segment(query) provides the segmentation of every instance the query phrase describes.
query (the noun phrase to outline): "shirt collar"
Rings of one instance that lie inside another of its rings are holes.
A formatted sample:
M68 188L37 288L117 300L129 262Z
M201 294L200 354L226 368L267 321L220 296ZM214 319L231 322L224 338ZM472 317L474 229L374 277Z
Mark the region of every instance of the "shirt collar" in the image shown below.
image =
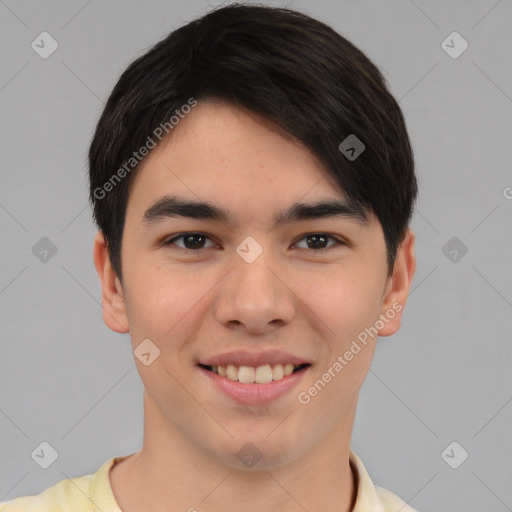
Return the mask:
M354 478L354 483L356 491L356 498L354 506L351 512L384 512L381 501L378 496L377 491L369 475L360 458L350 449L349 458L349 462ZM122 512L117 504L110 484L109 471L114 464L129 457L130 455L112 458L105 462L98 472L92 476L90 483L90 500L97 506L101 507L101 504L109 504L108 512Z
M349 460L354 476L356 491L356 498L354 506L351 512L383 512L382 504L375 487L369 475L360 458L351 450L350 451Z

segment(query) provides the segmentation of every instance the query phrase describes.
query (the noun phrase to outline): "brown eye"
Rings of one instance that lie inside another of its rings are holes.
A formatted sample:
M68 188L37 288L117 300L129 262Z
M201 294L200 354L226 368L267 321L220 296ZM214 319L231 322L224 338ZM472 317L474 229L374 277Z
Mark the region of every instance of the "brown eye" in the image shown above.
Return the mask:
M209 237L201 233L184 233L179 235L165 241L164 244L165 246L176 245L181 248L188 250L193 250L204 249L205 240L209 240ZM175 242L180 239L183 239L183 246L177 245Z
M332 236L328 235L324 233L317 233L304 236L301 240L306 240L307 245L306 249L311 249L316 252L321 252L319 251L330 249L331 247L335 247L339 245L344 245L344 243ZM327 241L330 239L335 241L334 245L327 246Z

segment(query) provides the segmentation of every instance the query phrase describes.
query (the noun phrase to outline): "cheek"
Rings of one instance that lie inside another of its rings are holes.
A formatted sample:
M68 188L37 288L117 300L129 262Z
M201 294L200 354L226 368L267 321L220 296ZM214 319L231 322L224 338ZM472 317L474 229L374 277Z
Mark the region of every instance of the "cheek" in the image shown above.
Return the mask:
M309 308L329 327L330 338L335 338L338 343L343 343L357 336L360 332L374 323L379 316L382 290L377 286L378 276L370 276L366 273L362 275L355 273L349 273L340 269L339 271L330 272L324 275L321 279L315 278L313 285L304 292Z
M143 325L159 337L165 336L170 330L177 329L182 321L188 316L194 316L194 310L206 292L198 281L197 275L181 270L170 271L165 272L155 267L152 271L139 272L132 281L133 287L137 292L131 299L133 307L131 312L137 324Z
M374 285L367 285L375 282L370 279L364 280L338 273L337 279L333 276L323 281L325 285L312 288L309 293L308 305L329 328L326 335L323 355L309 385L313 386L310 390L312 394L317 394L312 402L319 416L323 416L325 411L329 411L328 425L333 426L344 418L351 406L355 406L360 388L366 376L372 360L377 338L368 334L369 330L379 318L381 290ZM315 428L315 415L305 421L311 421L311 428Z

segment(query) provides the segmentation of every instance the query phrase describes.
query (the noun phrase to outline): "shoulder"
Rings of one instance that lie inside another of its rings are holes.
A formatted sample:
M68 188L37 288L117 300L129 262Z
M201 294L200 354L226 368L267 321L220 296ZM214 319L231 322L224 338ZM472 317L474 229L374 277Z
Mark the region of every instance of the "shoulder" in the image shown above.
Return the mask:
M19 497L4 503L0 503L0 512L65 512L70 510L79 511L87 511L91 510L91 505L87 497L91 475L87 475L78 478L70 479L65 479L37 494L33 495Z
M113 496L108 477L109 468L117 461L126 457L117 457L107 460L95 473L69 479L64 479L52 486L37 494L19 497L6 502L0 503L0 512L95 512L100 509L104 512L120 512Z
M391 491L385 488L379 486L375 486L375 489L378 496L382 505L382 512L394 512L398 510L401 512L419 512L416 510L409 506L406 502Z
M402 499L391 491L383 487L374 484L360 458L350 449L350 460L357 484L357 494L356 501L353 512L398 512L420 512L410 506Z

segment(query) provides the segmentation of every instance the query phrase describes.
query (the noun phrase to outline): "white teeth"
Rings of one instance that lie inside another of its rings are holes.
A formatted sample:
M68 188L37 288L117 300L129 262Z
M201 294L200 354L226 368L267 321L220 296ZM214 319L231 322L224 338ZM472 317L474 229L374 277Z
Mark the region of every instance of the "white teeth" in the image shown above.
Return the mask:
M260 366L256 368L255 377L255 382L262 384L265 384L273 381L272 371L270 365L266 365L264 366Z
M247 383L251 383L255 381L255 369L252 367L244 366L240 366L238 372L238 378L239 382Z
M285 376L289 375L293 372L294 368L294 365L292 364L286 364L285 366L284 364L283 371Z
M232 380L238 380L238 369L236 366L232 365L228 365L226 368L226 377Z
M274 366L272 370L272 379L275 380L280 380L284 375L283 366L282 364L278 364Z
M278 364L272 366L268 364L256 367L244 366L237 367L237 366L230 364L226 366L212 366L211 370L215 373L234 381L238 381L242 383L255 383L264 384L279 380L286 376L291 375L296 367L293 364L289 363L284 365Z

